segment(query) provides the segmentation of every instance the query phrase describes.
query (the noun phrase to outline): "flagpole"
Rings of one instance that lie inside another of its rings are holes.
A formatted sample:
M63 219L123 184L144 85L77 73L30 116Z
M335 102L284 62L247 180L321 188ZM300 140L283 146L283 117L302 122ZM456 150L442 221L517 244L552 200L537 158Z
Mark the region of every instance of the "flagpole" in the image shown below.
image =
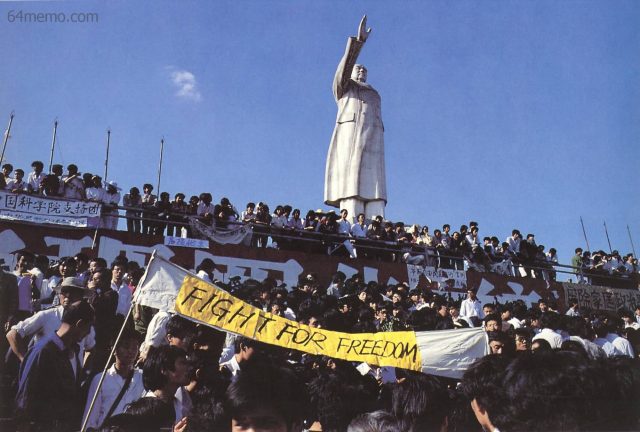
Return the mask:
M131 316L134 305L132 302L115 341L108 357L99 381L95 392L92 398L91 403L83 420L80 432L85 432L87 425L89 419L93 410L98 395L100 391L108 369L110 362L113 357L121 337L126 326L130 316Z
M52 168L52 163L54 155L54 150L56 141L57 131L58 121L59 120L55 119L54 124L53 136L52 141L50 158L49 165L49 172L51 172Z
M637 258L637 256L635 250L634 244L632 238L629 226L627 223L627 229L628 233L632 248L632 251L635 258Z
M156 190L159 197L160 191L161 177L162 169L163 155L164 141L164 137L162 137L161 141L160 152L159 167L158 171L157 188Z
M606 224L606 221L604 221L604 226L605 232L607 239L610 251L611 255L612 253L612 248Z
M10 118L8 127L5 132L4 138L3 139L3 143L2 152L0 156L0 163L4 162L4 156L8 140L10 135L10 131L11 129L14 116L15 116L14 111L12 111L10 115Z
M106 182L108 178L107 176L108 172L109 153L110 145L110 138L111 132L110 127L107 131L107 138L106 153L105 164L104 181Z
M580 215L580 220L582 227L584 237L586 242L587 250L591 251L589 244L589 243L586 232L582 217Z

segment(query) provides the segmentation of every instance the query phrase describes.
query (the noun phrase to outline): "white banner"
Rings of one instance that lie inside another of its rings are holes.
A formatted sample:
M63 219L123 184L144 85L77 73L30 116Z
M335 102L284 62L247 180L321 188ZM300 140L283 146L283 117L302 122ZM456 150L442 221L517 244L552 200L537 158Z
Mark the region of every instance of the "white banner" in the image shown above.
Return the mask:
M640 292L636 289L617 289L583 284L563 283L565 304L568 305L569 300L576 299L581 310L595 310L617 312L619 308L624 308L633 311L640 302Z
M172 236L164 236L164 246L172 246L192 248L198 248L209 249L209 240L198 239L178 237Z
M194 231L202 236L220 244L238 244L250 241L252 233L252 229L250 225L241 225L236 228L222 230L205 224L201 222L195 217L189 217L189 224Z
M76 227L98 227L102 204L100 203L60 199L35 195L9 193L5 191L0 191L0 219L28 222L71 226Z
M422 372L451 378L460 379L465 371L475 360L488 354L488 345L486 333L482 327L468 329L415 332L415 337L420 355ZM154 252L146 271L138 286L135 299L137 303L168 311L174 312L176 299L181 287L185 280L185 276L193 274L158 255Z
M422 275L430 281L437 282L440 290L444 290L452 288L457 288L462 289L466 288L466 273L462 270L447 269L416 265L411 264L407 264L407 269L410 288L412 289L418 286L420 276Z

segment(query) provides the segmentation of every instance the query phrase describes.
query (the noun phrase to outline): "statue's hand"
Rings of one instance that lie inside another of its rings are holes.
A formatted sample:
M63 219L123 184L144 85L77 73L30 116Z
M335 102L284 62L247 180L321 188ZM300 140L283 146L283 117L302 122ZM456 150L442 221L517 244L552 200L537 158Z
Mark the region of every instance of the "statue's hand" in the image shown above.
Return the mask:
M367 17L368 16L364 15L359 25L358 33L358 37L357 40L364 43L367 39L371 31L371 28L366 28Z

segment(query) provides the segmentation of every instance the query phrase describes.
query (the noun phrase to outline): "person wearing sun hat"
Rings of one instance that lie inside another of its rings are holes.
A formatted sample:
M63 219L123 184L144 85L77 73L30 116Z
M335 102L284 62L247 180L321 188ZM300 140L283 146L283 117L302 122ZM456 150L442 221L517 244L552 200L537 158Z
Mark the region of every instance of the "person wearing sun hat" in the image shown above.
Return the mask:
M103 195L103 208L100 227L116 231L118 222L118 211L117 207L121 199L120 192L121 189L115 181L111 180L105 182L106 190Z
M60 300L60 305L43 310L20 322L13 326L6 336L12 350L21 362L28 349L27 342L32 336L31 342L28 345L33 345L41 338L51 334L59 328L62 322L62 318L67 307L72 304L82 299L90 294L90 290L83 284L81 279L74 277L66 277L60 284L53 288L58 295ZM80 349L82 353L92 349L95 344L95 333L92 326L90 333L80 343Z

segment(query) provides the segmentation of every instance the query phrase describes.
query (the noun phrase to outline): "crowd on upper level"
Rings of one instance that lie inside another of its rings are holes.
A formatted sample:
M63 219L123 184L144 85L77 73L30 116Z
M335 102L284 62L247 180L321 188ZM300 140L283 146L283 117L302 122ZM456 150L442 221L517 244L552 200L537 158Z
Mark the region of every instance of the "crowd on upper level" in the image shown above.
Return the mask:
M431 232L429 226L384 220L381 216L366 221L364 214L350 215L344 209L338 213L334 211L310 210L302 217L301 211L289 205L277 205L272 212L267 204L249 202L241 213L225 196L215 205L209 192L191 196L187 202L185 193L176 193L173 200L167 191L155 196L153 184L144 184L141 191L134 186L121 198L121 189L115 181L104 181L100 176L89 173L81 174L76 165L70 163L64 176L62 165L52 165L51 174L44 174L42 161L34 161L28 177L24 181L24 170L14 168L9 164L3 164L0 179L0 187L13 192L39 194L46 196L100 202L103 207L100 228L117 229L120 203L125 212L127 231L134 233L193 237L197 235L189 224L189 219L194 218L208 226L214 226L218 230L232 229L241 224L251 224L253 228L251 245L255 247L267 247L363 257L460 270L469 269L494 272L505 275L536 277L550 282L556 279L558 260L556 249L537 244L533 233L524 236L516 228L502 243L497 236L481 236L478 223L473 221L455 231L447 223ZM613 278L627 278L639 270L637 259L631 253L621 256L616 250L607 255L603 250L591 254L581 249L571 262L578 282L606 284Z

